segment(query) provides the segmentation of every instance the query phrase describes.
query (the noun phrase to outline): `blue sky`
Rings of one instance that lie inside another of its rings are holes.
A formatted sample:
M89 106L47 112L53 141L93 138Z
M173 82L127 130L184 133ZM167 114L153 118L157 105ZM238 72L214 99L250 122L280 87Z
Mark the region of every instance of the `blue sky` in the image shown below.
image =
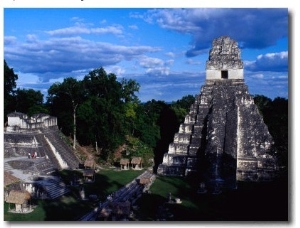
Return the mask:
M205 66L212 40L222 35L228 35L239 43L244 64L244 75L250 94L261 94L273 99L278 96L288 98L289 94L288 87L288 67L289 15L288 8L134 8L4 8L4 57L9 66L19 75L17 86L21 88L40 90L46 97L48 88L55 82L61 82L66 77L74 77L80 80L90 71L96 68L102 67L109 73L115 73L119 79L123 78L136 80L141 86L138 95L142 102L152 100L176 101L186 95L194 95L200 93L200 88L205 82Z

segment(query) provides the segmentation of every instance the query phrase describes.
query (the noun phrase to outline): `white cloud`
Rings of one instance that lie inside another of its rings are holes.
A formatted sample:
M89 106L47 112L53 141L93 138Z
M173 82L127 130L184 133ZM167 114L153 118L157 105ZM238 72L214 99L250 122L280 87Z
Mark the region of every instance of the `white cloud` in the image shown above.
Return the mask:
M259 55L257 58L257 60L266 59L274 60L275 58L275 60L280 59L287 59L288 57L288 51L283 51L285 52L273 53L268 53L263 55Z
M139 65L145 68L151 68L159 66L163 66L164 65L164 61L160 59L156 58L149 57L145 56L139 58Z
M140 66L146 69L146 73L152 75L169 75L170 71L170 70L169 66L173 64L174 60L164 60L157 58L143 56L139 58L138 62Z
M84 34L110 34L119 35L123 33L123 29L122 26L117 25L115 26L99 27L93 28L89 28L84 25L80 24L75 26L65 28L47 31L45 32L48 34L52 36L66 36Z
M118 78L121 77L122 77L122 76L126 71L124 68L116 65L112 66L109 66L105 68L105 70L107 73L111 73L115 74Z
M160 48L148 46L127 46L111 44L112 43L97 42L82 38L77 36L78 37L64 37L52 38L48 40L43 40L33 39L29 42L23 42L8 43L4 48L4 52L5 58L12 66L16 65L19 71L41 73L43 78L46 72L69 72L84 69L113 65L125 60L132 60L138 57L138 59L146 53L151 53L159 51ZM158 64L157 60L152 59L149 63L144 58L143 62L145 68L147 64ZM8 39L13 40L10 37Z
M249 76L256 79L263 79L264 77L264 75L262 74L256 74Z
M147 74L154 75L169 75L170 71L170 68L168 67L156 67L154 68L148 68L146 71Z
M258 56L257 56L256 60L252 62L247 62L245 65L245 69L252 71L268 71L283 72L287 72L288 70L288 51L283 51L285 52L271 53L262 54Z
M28 84L37 84L41 82L39 79L39 76L35 74L31 73L25 73L18 71L15 73L18 75L18 79L17 82L18 86L23 87L23 85Z
M36 42L38 39L36 35L34 34L29 34L25 37L27 38L27 42Z
M83 18L77 17L74 17L70 18L70 21L73 21L82 23L84 20Z
M273 76L270 78L277 80L277 79L281 80L284 79L288 79L288 75L275 75L277 76Z
M166 55L172 58L176 57L175 56L175 53L173 52L167 52Z

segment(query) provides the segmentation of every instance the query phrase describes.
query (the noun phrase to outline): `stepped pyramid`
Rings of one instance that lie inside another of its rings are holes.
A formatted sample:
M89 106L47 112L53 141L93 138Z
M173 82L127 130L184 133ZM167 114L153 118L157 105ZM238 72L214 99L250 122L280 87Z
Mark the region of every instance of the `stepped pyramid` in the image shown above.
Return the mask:
M164 175L185 176L195 173L199 176L199 180L205 188L217 191L223 188L235 189L237 181L266 181L274 178L277 170L276 161L269 153L272 150L273 140L254 102L253 97L249 94L247 85L244 82L243 64L237 42L226 36L223 36L213 40L212 47L209 54L209 58L206 64L206 82L201 88L200 94L196 96L195 102L191 105L189 113L186 116L184 121L179 128L179 132L174 135L174 140L169 146L168 152L164 154L163 161L158 167L157 174Z

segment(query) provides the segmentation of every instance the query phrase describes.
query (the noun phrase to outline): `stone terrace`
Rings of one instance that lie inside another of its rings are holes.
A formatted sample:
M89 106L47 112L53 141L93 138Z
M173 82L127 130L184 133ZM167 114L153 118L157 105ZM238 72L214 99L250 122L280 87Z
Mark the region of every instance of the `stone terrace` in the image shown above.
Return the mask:
M59 179L51 175L54 171L64 169L74 169L78 168L80 163L82 163L76 156L71 146L67 145L62 136L57 126L53 126L54 121L49 124L48 121L56 118L45 118L48 122L44 123L39 121L37 126L42 126L39 128L22 128L22 125L17 124L23 120L16 120L16 118L27 118L27 116L16 113L19 115L10 115L11 121L9 126L9 131L5 131L4 136L4 169L5 173L21 181L24 187L30 190L31 195L35 197L50 198L55 198L60 196L69 191ZM16 132L12 130L16 128ZM37 155L32 157L35 153Z

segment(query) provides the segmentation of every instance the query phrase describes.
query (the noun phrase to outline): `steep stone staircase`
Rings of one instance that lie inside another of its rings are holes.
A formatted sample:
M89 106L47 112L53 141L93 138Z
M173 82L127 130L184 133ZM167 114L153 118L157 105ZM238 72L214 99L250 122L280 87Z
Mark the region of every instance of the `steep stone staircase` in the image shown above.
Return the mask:
M59 130L53 130L49 131L44 131L43 134L45 136L49 139L51 143L59 153L62 158L67 164L70 169L73 169L78 168L81 161L76 157L74 153L72 148L66 144L60 136L60 134Z

